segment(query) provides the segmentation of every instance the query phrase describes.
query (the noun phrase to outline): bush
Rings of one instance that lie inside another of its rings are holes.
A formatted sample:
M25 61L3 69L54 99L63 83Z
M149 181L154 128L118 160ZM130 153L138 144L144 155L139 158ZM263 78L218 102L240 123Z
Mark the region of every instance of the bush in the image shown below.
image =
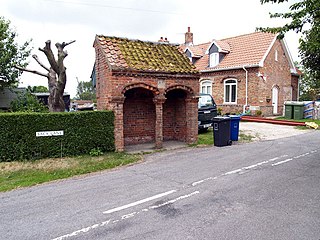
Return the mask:
M114 150L114 125L113 127L114 116L112 112L108 111L95 111L93 112L52 113L0 113L0 134L1 138L0 145L0 162L6 161L21 160L37 159L49 157L60 157L62 152L62 156L72 156L76 155L87 154L93 149L98 149L102 152L110 151ZM63 130L65 135L61 136L41 137L36 137L36 132L47 131L58 131Z

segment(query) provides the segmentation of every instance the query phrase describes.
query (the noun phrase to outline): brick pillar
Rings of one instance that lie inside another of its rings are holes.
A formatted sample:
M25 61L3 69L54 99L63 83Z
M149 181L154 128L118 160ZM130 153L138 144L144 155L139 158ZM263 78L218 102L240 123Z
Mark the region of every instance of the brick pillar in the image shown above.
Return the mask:
M188 144L193 144L197 142L198 138L198 97L192 96L186 99L186 115L187 129L187 133L186 140Z
M124 96L116 96L111 98L111 106L113 110L115 116L114 123L114 131L115 145L115 149L117 152L121 152L124 151L124 133L123 128L124 130L123 121L123 106L125 98Z
M163 144L163 105L166 99L162 94L161 95L157 95L153 100L155 104L156 112L155 131L155 148L162 148Z

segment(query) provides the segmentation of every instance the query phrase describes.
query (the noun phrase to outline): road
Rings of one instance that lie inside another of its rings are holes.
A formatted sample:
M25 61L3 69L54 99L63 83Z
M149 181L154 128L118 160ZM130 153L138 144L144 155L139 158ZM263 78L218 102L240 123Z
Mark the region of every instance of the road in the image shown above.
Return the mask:
M234 239L241 240L260 239L320 240L320 131L313 131L297 136L267 141L263 141L246 144L237 144L226 147L188 148L146 155L145 162L123 168L41 185L0 194L0 233L1 239L116 239L178 239Z

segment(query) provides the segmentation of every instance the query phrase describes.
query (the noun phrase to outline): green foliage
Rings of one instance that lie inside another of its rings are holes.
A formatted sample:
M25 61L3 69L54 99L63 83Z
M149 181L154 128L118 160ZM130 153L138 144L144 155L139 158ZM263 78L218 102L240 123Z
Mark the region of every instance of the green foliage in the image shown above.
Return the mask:
M38 100L36 96L32 95L31 93L27 91L28 92L20 93L18 94L18 98L12 101L10 105L10 110L13 112L48 112L48 110L47 106L46 106Z
M62 148L62 156L69 156L86 154L95 148L99 148L103 152L114 150L114 125L113 127L114 116L112 112L108 111L93 111L95 112L49 113L0 113L0 134L1 138L0 145L0 162L8 161L21 160L38 159L48 157L60 157ZM63 136L40 137L36 137L36 132L45 131L65 131Z
M222 108L218 108L217 110L217 114L219 115L223 115L222 114L223 109Z
M99 149L101 148L94 148L90 150L89 155L92 156L98 156L103 155L103 152Z
M85 81L78 82L77 91L77 98L81 100L95 100L96 98L96 96L92 81L92 80L89 82L83 82Z
M49 92L48 88L44 86L29 86L27 87L28 91L30 91L32 93L42 93Z
M10 29L10 21L5 20L4 18L0 16L0 89L9 86L15 86L18 82L18 77L23 73L14 67L17 65L24 67L27 65L26 59L30 54L31 49L29 47L30 41L28 41L21 45L21 46L15 41L18 35L14 30Z
M302 0L292 4L289 8L289 12L285 13L278 13L270 14L270 18L279 18L290 19L289 23L288 23L281 27L277 27L257 28L259 30L275 33L279 33L279 37L283 38L285 33L292 30L298 33L302 33L302 36L299 41L300 43L299 51L302 59L302 62L305 67L313 76L315 81L320 81L320 40L319 42L320 36L320 0ZM281 3L289 0L259 0L262 4L271 2L272 3Z
M257 110L255 113L256 116L261 116L262 115L262 111L261 110Z
M316 100L320 95L320 81L317 81L315 76L303 67L301 70L302 74L300 81L299 87L300 91L300 95L299 100L304 101Z

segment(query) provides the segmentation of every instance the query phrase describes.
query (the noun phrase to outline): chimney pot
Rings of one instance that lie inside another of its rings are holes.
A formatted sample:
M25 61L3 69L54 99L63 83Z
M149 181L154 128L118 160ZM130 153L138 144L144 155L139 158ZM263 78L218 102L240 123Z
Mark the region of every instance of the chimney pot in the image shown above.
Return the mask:
M190 27L188 27L188 32L185 33L185 45L188 46L192 46L193 44L193 33L190 32Z

